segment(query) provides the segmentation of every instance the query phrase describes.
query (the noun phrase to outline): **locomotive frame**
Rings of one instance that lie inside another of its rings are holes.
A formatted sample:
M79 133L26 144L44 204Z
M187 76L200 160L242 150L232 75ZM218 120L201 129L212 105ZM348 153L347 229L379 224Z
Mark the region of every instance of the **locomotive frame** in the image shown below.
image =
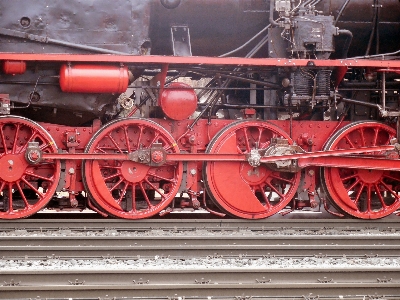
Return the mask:
M71 126L31 120L14 114L25 107L13 104L9 94L0 94L0 152L0 219L12 219L27 217L46 207L57 209L77 209L90 208L102 214L129 219L147 218L159 214L166 214L177 208L201 208L220 216L227 214L237 217L251 219L265 218L282 211L288 212L299 209L318 209L322 206L336 216L350 216L363 219L378 219L394 213L400 208L399 111L386 103L386 76L400 74L400 59L383 59L397 54L379 56L380 60L369 57L328 59L325 53L334 51L323 45L321 49L312 51L323 57L308 55L304 58L260 58L101 54L25 53L0 53L4 73L17 76L25 73L27 68L60 69L60 87L63 92L75 94L86 93L123 93L136 70L152 78L147 82L131 83L131 88L144 94L135 100L126 96L117 99L126 112L105 123L95 118L90 125ZM230 104L226 99L226 90L256 92L268 88L285 91L293 87L298 71L303 78L298 83L302 89L303 79L321 71L336 74L328 79L328 91L318 94L325 84L315 75L312 90L299 89L306 96L287 93L280 104L246 102ZM379 103L348 98L336 91L348 73L373 74L380 77ZM313 114L321 116L336 112L339 104L356 105L370 108L377 120L346 121L346 109L336 116L331 115L325 120L313 120ZM191 85L171 83L182 77L212 77L215 84L195 88L215 93L204 102L199 101ZM239 69L242 74L273 73L284 80L272 82L237 75ZM146 102L153 102L153 116L142 117L139 112ZM267 118L268 112L281 109L288 115L285 119ZM34 105L38 80L29 98L28 106ZM275 1L275 5L293 5L294 1ZM249 86L229 86L235 79ZM225 118L215 117L216 110L224 110ZM308 44L301 48L298 53L309 51ZM331 22L329 18L319 18L318 22ZM229 118L232 109L237 117ZM297 118L292 111L301 111ZM190 117L197 110L199 115Z

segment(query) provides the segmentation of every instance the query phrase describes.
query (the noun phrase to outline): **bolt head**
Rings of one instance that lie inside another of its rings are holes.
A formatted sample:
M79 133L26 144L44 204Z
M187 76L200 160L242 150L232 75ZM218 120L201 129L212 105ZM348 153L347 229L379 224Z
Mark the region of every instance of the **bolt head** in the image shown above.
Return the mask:
M151 157L153 162L158 164L162 162L164 158L162 151L153 151Z

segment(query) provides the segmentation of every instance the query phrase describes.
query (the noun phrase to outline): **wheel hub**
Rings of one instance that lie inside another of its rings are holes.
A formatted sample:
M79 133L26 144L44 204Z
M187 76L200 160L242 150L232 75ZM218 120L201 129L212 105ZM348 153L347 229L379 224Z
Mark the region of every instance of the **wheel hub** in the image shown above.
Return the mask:
M247 184L254 185L258 185L262 183L267 179L268 175L268 174L267 170L265 166L253 167L247 163L242 163L240 167L240 174L242 178Z
M24 157L20 155L9 154L4 156L0 159L0 178L5 181L10 183L16 181L20 179L24 173L28 164L24 158Z
M365 183L370 184L378 183L382 178L382 176L384 172L383 170L375 170L361 169L357 171L357 172L360 179L361 180Z
M146 165L129 161L124 161L122 164L121 168L121 172L124 179L130 182L135 183L142 181L146 176L150 168L151 167Z

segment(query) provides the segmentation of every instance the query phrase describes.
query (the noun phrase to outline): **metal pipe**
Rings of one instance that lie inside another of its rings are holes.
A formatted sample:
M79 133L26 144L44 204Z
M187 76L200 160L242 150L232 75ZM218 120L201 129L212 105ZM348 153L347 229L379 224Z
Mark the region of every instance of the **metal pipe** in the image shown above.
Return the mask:
M270 27L272 26L270 24L264 28L249 40L246 43L239 47L227 53L221 55L218 57L226 57L239 51L243 49L258 37Z
M343 47L343 59L346 58L353 38L353 35L351 31L344 29L342 29L338 31L339 35L342 35L347 36L346 41Z
M341 98L340 100L347 103L359 105L374 108L380 110L381 110L381 108L378 104L368 103L370 102L365 102L357 100L345 98Z
M0 35L15 37L23 39L26 39L42 43L49 43L67 47L90 51L107 54L128 55L129 53L122 52L116 51L95 47L79 44L69 42L50 38L43 36L36 35L32 34L26 34L25 32L21 32L16 30L12 30L4 28L0 28Z
M375 0L374 3L375 10L374 11L373 22L372 20L373 25L370 36L367 48L365 55L369 55L369 54L372 44L376 29L378 14L378 12L377 1Z
M336 26L337 23L342 14L346 8L350 1L351 0L346 0L346 2L344 3L340 9L340 10L336 18L334 25Z
M219 108L236 109L247 109L245 108L261 109L269 108L276 109L289 109L287 108L297 109L300 107L305 107L305 108L309 107L308 105L304 105L294 106L295 105L289 106L285 106L265 105L260 105L248 104L244 105L236 104L217 104L214 106ZM200 107L203 107L207 105L205 103L201 103L197 105ZM329 107L325 105L326 106L318 106L319 108L322 107Z
M279 26L279 23L274 20L273 14L275 9L274 0L270 0L270 14L269 21L271 26Z
M252 58L268 41L268 35L267 35L244 57L248 58Z
M382 106L384 112L386 109L386 72L383 72L382 75Z
M220 76L226 78L234 80L242 81L244 82L251 83L259 85L265 86L276 89L280 89L281 87L280 85L268 82L261 81L252 79L245 78L237 76L224 74L220 74Z

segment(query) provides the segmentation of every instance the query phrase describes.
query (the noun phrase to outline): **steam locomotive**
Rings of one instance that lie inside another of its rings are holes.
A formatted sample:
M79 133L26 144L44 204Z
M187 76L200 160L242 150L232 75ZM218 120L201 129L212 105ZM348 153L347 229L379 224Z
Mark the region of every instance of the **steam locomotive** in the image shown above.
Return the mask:
M126 0L48 1L0 0L0 59L1 63L0 112L0 219L16 219L30 216L43 209L66 210L92 209L102 215L128 219L140 219L184 209L201 209L217 215L251 219L267 218L277 213L285 214L296 210L327 211L337 216L365 219L378 219L394 214L400 209L399 111L400 69L400 2L395 0Z

